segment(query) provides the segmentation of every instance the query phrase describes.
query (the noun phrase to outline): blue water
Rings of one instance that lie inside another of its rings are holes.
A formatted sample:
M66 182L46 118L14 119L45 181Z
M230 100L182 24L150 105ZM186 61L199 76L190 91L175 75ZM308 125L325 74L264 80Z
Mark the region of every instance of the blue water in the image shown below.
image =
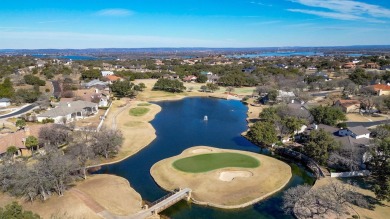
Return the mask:
M265 52L267 53L249 54L231 55L226 57L235 58L248 58L265 57L281 57L300 56L321 56L325 55L323 53L311 52Z
M104 59L103 59L91 56L80 56L76 55L62 56L50 55L38 54L34 54L33 57L38 58L46 58L63 59L77 61L87 61L102 60L106 60ZM109 58L108 60L113 60L113 58Z
M152 202L168 193L161 189L154 181L149 172L152 165L163 159L180 154L184 150L193 146L203 145L221 148L242 150L260 153L261 149L245 139L239 134L247 129L246 117L247 107L239 101L204 98L186 98L179 101L171 101L157 102L162 108L162 110L151 123L155 127L157 134L157 138L147 147L135 155L119 163L102 167L98 173L106 173L118 175L128 179L131 185L144 199ZM175 205L162 213L172 218L289 218L293 218L289 215L285 215L282 211L280 207L282 203L281 197L281 193L277 193L270 198L248 208L237 210L223 210L195 205L183 201ZM300 184L307 183L312 183L313 181L304 170L292 164L293 170L293 176L290 182L286 188ZM206 114L208 117L208 121L202 120Z

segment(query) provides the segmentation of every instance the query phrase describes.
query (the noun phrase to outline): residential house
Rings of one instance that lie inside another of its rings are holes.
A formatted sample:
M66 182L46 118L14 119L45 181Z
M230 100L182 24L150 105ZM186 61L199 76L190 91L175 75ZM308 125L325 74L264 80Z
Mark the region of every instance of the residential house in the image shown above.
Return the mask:
M79 101L60 102L58 106L57 107L47 111L37 116L37 121L41 122L46 119L54 119L55 124L56 123L65 123L81 119L83 119L92 115L95 115L98 111L98 105L99 104L86 101L78 100Z
M96 87L97 88L101 90L107 87L108 87L108 82L104 82L99 80L100 79L95 79L91 81L83 84L82 86L86 88Z
M0 101L0 107L6 107L11 105L11 103L10 99L6 98L1 98Z
M43 125L31 125L33 126L28 126L21 130L19 130L13 133L8 134L2 137L0 137L0 157L4 155L7 151L7 149L11 146L15 146L18 150L16 154L16 156L27 156L31 155L31 154L30 150L25 147L25 141L28 136L31 136L38 137L39 131L42 126L43 128Z
M376 63L366 63L364 67L370 69L378 69L380 66Z
M107 75L109 76L104 77L108 79L109 84L111 84L116 81L120 81L124 80L120 77L113 75Z
M163 77L164 79L168 79L175 80L179 79L179 76L176 74L164 74Z
M36 63L36 67L41 68L45 66L46 65L46 61L40 60L39 59Z
M377 85L373 85L372 88L373 88L375 92L376 91L378 96L386 95L390 95L390 85L388 84L375 84Z
M97 88L90 88L88 89L81 89L74 91L73 90L74 97L72 98L61 98L60 102L70 102L76 100L81 100L90 102L97 103L99 107L107 107L109 103L110 97L110 93L108 88L101 90Z
M256 70L256 67L250 66L252 67L243 68L242 71L244 73L248 73L249 74Z
M339 136L349 136L355 139L366 138L368 139L370 135L370 131L366 128L362 126L358 126L354 127L349 127L346 129L340 129L338 133Z
M109 75L114 75L114 72L112 71L101 71L102 76L105 77Z
M184 82L196 82L197 78L197 77L193 75L190 75L185 77L183 79Z
M381 67L380 66L380 70L390 71L390 65L386 65Z
M332 80L330 79L328 74L322 71L319 71L315 73L312 75L320 78L322 78L326 81Z
M292 92L285 91L279 90L277 90L278 94L276 100L279 101L285 101L289 102L297 96Z
M360 111L361 106L360 105L360 101L358 100L343 100L339 99L341 100L337 100L334 105L335 107L339 107L343 112L348 113L359 113Z
M342 68L347 69L351 69L356 68L356 64L353 62L346 62L348 63L344 63L342 66Z

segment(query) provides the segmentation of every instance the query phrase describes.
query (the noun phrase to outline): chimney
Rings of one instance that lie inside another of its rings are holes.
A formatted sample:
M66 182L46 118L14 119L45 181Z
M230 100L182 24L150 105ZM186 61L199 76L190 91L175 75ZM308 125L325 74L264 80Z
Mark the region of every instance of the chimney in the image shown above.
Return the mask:
M318 128L318 125L316 123L314 126L315 130L319 129Z
M294 103L295 102L294 98L292 101L291 99L291 103Z
M71 105L68 101L67 103L67 106L70 107L71 107Z
M95 92L95 93L99 93L99 91L96 87Z

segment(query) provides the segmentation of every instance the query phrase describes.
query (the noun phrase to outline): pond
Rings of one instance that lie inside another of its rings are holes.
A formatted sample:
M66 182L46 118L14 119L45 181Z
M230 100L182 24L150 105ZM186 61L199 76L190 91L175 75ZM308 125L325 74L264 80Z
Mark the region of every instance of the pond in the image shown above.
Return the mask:
M267 151L261 149L244 138L240 134L247 129L246 115L247 107L239 101L197 97L174 101L164 101L154 103L161 106L162 110L151 123L156 130L157 137L151 144L135 155L119 163L105 166L96 173L105 173L117 175L125 178L129 180L131 186L141 195L143 199L152 202L167 194L167 192L161 189L154 181L150 174L150 169L152 165L163 159L177 155L187 148L202 145L220 148L241 150L259 153L267 153ZM224 210L206 207L193 204L182 201L161 213L171 218L290 218L294 217L284 214L281 208L282 202L281 196L282 191L275 194L269 198L245 209L233 210ZM290 187L305 183L313 184L313 180L305 170L292 164L293 176L289 183L284 190ZM208 120L204 121L204 115L208 115Z

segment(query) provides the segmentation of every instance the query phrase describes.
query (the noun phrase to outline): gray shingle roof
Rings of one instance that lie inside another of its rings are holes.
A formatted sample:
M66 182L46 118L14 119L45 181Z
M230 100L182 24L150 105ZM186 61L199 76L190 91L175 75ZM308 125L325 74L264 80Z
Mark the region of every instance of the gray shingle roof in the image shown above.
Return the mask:
M362 126L357 126L355 127L348 127L348 131L349 130L355 134L358 135L362 135L370 133L370 131L366 128Z
M37 116L40 117L52 117L65 116L73 113L82 111L84 108L89 107L97 107L97 104L95 103L85 101L77 100L79 101L67 102L60 102L58 107L55 108L47 111ZM69 102L69 107L68 105Z
M10 102L10 99L6 98L2 98L1 97L0 102Z

